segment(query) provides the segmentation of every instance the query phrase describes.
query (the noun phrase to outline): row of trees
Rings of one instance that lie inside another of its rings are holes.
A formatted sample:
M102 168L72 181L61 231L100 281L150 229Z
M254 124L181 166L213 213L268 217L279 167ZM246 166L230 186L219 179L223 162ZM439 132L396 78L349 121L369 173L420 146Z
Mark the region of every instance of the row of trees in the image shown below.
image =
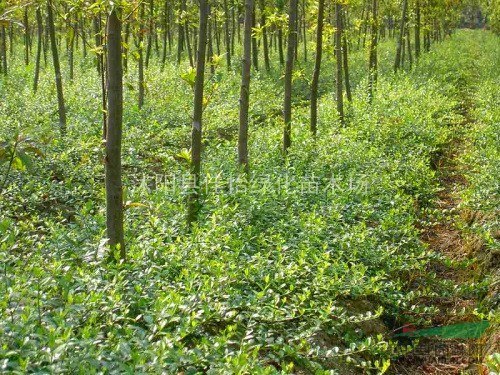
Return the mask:
M214 60L224 60L227 69L235 69L235 61L241 61L240 109L238 147L238 161L245 174L250 172L248 147L250 89L252 68L259 71L263 58L265 71L284 68L283 128L283 148L285 155L291 143L293 77L294 65L298 58L308 59L308 43L315 42L314 66L310 89L310 126L313 136L317 133L317 106L323 49L333 46L336 64L336 98L339 121L345 127L344 99L352 100L349 76L349 50L368 48L367 71L369 82L367 95L371 101L375 97L378 67L377 50L379 41L384 38L397 38L394 68L395 72L407 65L409 69L422 52L451 32L459 18L460 0L405 0L380 3L376 0L326 1L291 0L287 3L281 0L246 0L242 3L233 0L165 1L150 0L120 3L103 1L86 2L79 0L58 1L46 0L46 2L14 2L0 7L0 48L1 72L8 75L8 53L14 54L14 39L22 36L24 47L24 63L30 65L34 48L35 62L33 90L37 90L42 59L47 66L47 54L51 51L58 102L59 125L62 135L66 133L66 114L59 51L65 47L69 80L73 80L75 51L79 50L82 55L94 53L96 72L100 77L102 92L103 134L106 150L106 176L107 222L109 245L118 249L121 257L125 258L121 169L121 146L123 114L123 70L130 70L129 56L135 57L138 80L138 107L145 105L144 72L155 58L158 63L165 64L169 59L178 64L187 62L197 70L194 83L191 159L192 187L187 203L187 220L190 226L196 221L200 203L198 194L201 169L201 146L203 123L204 78L207 62L212 70L218 68Z

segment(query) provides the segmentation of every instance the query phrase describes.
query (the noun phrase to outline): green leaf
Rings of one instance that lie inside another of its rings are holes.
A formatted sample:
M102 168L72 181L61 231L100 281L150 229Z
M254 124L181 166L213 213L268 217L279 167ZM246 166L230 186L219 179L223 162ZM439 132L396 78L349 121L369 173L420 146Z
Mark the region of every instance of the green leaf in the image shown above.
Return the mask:
M23 165L21 170L23 170L27 168L30 169L32 166L33 165L30 157L26 153L24 150L19 150L17 153L17 158L18 158L22 161L22 165Z
M22 171L26 169L25 165L23 162L22 158L21 158L18 156L16 156L13 160L12 165L12 169L17 170L18 170Z
M195 69L191 67L185 72L180 74L180 77L193 88L194 88L195 83L196 79L196 71Z

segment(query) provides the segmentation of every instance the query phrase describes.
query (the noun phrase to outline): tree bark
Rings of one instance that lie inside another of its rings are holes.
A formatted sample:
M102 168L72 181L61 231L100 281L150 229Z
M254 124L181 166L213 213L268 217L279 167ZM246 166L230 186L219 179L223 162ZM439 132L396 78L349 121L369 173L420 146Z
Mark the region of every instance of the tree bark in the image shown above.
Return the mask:
M167 56L167 43L170 46L168 38L169 28L169 0L165 0L164 3L163 32L163 36L162 57L162 67L165 65Z
M145 14L145 6L143 1L140 8L139 21L140 25L138 33L138 41L136 46L138 50L138 78L139 82L138 93L138 108L142 109L144 102L144 45L143 47L144 41L144 36L143 32L144 28L143 22Z
M238 159L239 163L244 169L248 173L249 168L248 163L248 123L249 101L250 80L251 62L251 39L253 18L254 0L245 0L245 14L243 40L242 72L241 75L240 100L239 127L238 150Z
M120 257L123 261L126 258L123 223L123 201L121 159L122 125L123 105L123 96L121 42L121 21L119 20L115 10L113 10L108 17L107 34L107 45L108 49L107 68L108 86L107 90L108 110L108 123L106 139L106 157L105 162L106 174L105 178L106 192L106 217L108 244L112 249L119 246ZM114 254L111 254L111 258L114 259Z
M223 4L224 8L225 19L224 22L225 41L226 53L226 64L227 70L231 70L231 39L230 30L229 19L230 15L229 12L228 3L227 5L228 0L224 0Z
M37 28L38 34L37 51L35 67L33 87L33 91L36 93L38 88L40 65L42 49L43 29L42 16L40 7L37 7L36 12Z
M29 66L29 58L30 52L29 54L30 44L30 32L28 14L28 8L29 7L25 6L24 11L23 24L24 22L24 39L25 51L24 58L26 67L28 64Z
M415 9L415 57L417 60L420 56L421 50L421 48L420 29L421 21L420 0L416 0Z
M81 17L80 20L80 25L82 42L83 56L85 59L87 56L87 45L86 26L85 17Z
M378 35L378 31L377 0L372 0L372 19L371 40L370 44L369 67L369 102L371 103L374 95L374 91L376 87L378 76L378 60L377 51Z
M211 75L215 73L215 67L213 63L213 56L214 54L213 49L212 28L212 23L208 21L207 30L207 62L209 63Z
M235 45L236 23L235 6L236 5L232 4L231 11L231 55L234 55Z
M189 25L187 23L184 25L185 31L185 37L186 45L188 53L188 56L191 67L193 67L195 66L195 62L193 60L193 54L191 46L189 29ZM196 45L195 48L196 50Z
M266 19L265 0L261 0L260 2L261 16L260 23L261 21L262 35L264 59L264 60L266 71L270 72L270 63L269 52L268 39L266 23Z
M147 42L147 46L145 64L145 68L148 69L153 41L154 19L154 0L149 0L149 26Z
M406 23L407 4L407 0L403 0L402 5L402 14L400 24L400 33L398 39L394 69L395 73L401 67L402 53L404 35Z
M53 17L52 0L47 0L47 14L49 31L53 61L55 76L56 90L57 92L58 104L59 124L61 132L64 135L66 132L66 114L64 98L62 81L59 58L58 53L56 41L54 18Z
M74 78L74 54L75 36L77 32L76 23L72 25L71 22L71 18L72 17L68 16L68 25L70 33L69 40L68 58L69 72L69 76L70 82L72 82Z
M122 47L123 59L123 71L126 72L128 71L129 50L130 49L129 45L130 31L130 22L127 22L126 25L125 29L124 42L125 42Z
M411 71L413 62L411 44L410 33L410 29L408 25L407 24L406 31L406 37L407 47L409 66L409 68Z
M214 12L213 15L213 26L212 26L215 37L216 47L217 55L219 55L221 54L220 49L220 36L217 18L217 12Z
M178 41L177 50L177 64L180 64L182 55L182 52L184 47L184 43L185 31L184 24L185 20L181 19L178 24L178 38L177 43ZM186 0L181 0L180 8L181 18L186 9Z
M258 61L258 45L256 36L252 35L251 39L252 47L252 58L254 69L258 71L259 70ZM252 16L252 27L255 28L256 26L256 13L255 4L253 9Z
M95 44L95 48L99 50L102 46L101 25L101 19L100 14L96 14L93 18L93 25ZM96 66L98 74L100 75L102 70L104 69L104 66L102 57L102 53L99 52L101 51L97 51L96 54Z
M342 51L343 65L345 81L345 84L347 100L350 102L352 101L352 98L350 82L348 64L348 48L347 37L345 32L346 26L346 21L345 12L343 12L343 22L342 26L343 30L342 37Z
M335 23L336 27L335 36L336 67L336 88L337 110L342 127L345 125L344 113L343 100L343 68L342 45L342 4L337 0L335 4Z
M278 30L278 48L280 65L284 65L284 59L283 40L283 32L281 27L279 27Z
M2 63L0 69L1 67L1 73L5 76L7 76L8 70L7 54L6 37L6 31L5 26L2 25L0 29L0 59Z
M283 145L285 153L291 145L291 120L292 110L291 106L292 90L292 81L293 69L297 35L296 25L298 0L290 0L289 4L288 35L287 53L285 69L284 86L284 122Z
M198 27L199 37L197 55L196 78L194 90L194 104L191 140L191 176L192 180L191 189L187 198L188 199L187 222L189 226L196 222L199 208L199 193L201 165L201 147L203 104L204 88L204 81L206 54L207 38L207 26L209 10L207 0L200 0L199 19L199 29Z
M316 51L315 62L311 86L310 116L310 128L313 135L317 135L317 108L318 90L322 56L323 33L324 13L324 0L318 0L318 13L316 33Z
M304 62L307 62L307 29L306 4L306 0L302 0L302 18L303 22L302 24L303 46L304 58Z

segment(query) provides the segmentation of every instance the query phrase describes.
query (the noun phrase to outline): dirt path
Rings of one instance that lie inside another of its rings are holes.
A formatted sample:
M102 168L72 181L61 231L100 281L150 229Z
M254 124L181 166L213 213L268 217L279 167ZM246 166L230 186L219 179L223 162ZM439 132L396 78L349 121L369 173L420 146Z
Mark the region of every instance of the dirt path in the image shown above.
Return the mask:
M462 121L452 126L453 137L433 163L441 186L436 205L439 212L437 222L423 230L421 239L434 251L455 262L454 267L437 261L429 266L429 272L435 272L437 280L449 280L455 285L463 286L481 280L480 266L472 260L482 244L463 232L463 226L469 224L474 218L472 213L461 206L461 194L468 184L462 172L467 166L460 163L460 156L465 152L467 132L474 121L469 112L471 104L466 86L460 92L460 105L456 112L462 116ZM482 370L479 366L481 355L481 343L476 340L448 340L437 338L422 338L416 351L394 362L393 373L400 375L409 374L482 374ZM474 293L453 293L447 296L435 297L427 303L438 308L440 312L432 316L432 326L443 326L457 323L477 321L474 310L480 301ZM456 262L461 262L460 268Z

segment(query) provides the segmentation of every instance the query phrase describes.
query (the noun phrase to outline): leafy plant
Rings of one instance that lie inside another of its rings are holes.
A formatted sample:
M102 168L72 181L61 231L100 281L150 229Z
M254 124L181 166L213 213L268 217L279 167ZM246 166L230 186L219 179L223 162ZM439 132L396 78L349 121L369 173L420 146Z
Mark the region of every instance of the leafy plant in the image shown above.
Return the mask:
M44 155L42 151L38 148L36 143L30 138L22 134L16 134L11 140L0 142L0 164L7 164L2 183L0 186L0 195L7 186L8 180L11 170L18 170L22 171L32 166L32 156L36 156L43 157Z

